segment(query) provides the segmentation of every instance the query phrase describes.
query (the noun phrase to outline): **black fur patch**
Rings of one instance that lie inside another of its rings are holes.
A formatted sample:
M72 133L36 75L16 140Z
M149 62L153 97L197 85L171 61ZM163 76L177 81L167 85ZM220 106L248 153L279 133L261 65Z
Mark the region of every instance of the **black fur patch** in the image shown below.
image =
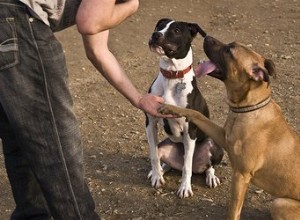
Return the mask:
M172 131L167 119L164 118L163 121L163 126L166 133L171 136L172 135L173 135Z
M194 76L192 83L194 89L193 90L187 97L188 101L188 105L185 107L196 110L200 112L208 118L209 118L209 110L206 102L200 91L197 86L197 82L195 77ZM193 139L197 138L197 141L202 141L205 137L206 139L207 135L199 129L196 125L191 122L189 122L189 133L191 138Z

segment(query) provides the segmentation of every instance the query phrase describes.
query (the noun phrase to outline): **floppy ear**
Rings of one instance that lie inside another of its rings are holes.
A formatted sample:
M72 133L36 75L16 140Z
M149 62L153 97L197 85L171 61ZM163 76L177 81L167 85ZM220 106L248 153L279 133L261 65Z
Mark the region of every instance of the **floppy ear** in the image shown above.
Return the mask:
M205 31L203 31L203 30L198 24L194 23L189 23L188 25L191 32L192 37L194 38L197 34L198 33L199 33L203 36L201 37L206 37L207 35Z
M266 69L262 68L257 65L253 66L255 67L252 67L252 72L250 74L251 78L256 81L262 81L269 82L269 77L267 73L266 74Z
M264 64L264 65L267 70L269 75L270 75L274 78L276 78L276 76L275 65L273 61L269 59L265 59Z
M272 77L276 78L275 70L275 66L273 62L271 60L267 59L265 59L264 63L264 67L260 67L259 65L256 65L252 67L252 73L250 74L252 79L253 79L256 81L264 81L268 83L269 85L270 81L270 77L268 76L274 76Z

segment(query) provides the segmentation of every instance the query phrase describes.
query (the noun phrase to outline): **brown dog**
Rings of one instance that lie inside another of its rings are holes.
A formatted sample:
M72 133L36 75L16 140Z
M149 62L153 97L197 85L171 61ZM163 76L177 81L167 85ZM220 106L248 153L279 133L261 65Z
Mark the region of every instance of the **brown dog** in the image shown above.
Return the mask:
M230 109L224 128L215 124L199 112L168 105L164 105L160 111L165 114L173 114L185 117L196 125L216 142L220 146L224 147L228 154L233 169L231 196L227 219L239 219L246 192L250 182L261 188L277 198L273 203L271 213L274 219L300 220L300 138L287 123L279 107L271 98L271 90L268 77L274 75L274 64L260 55L243 45L235 42L229 44L225 44L207 35L204 41L204 50L210 61L199 64L197 70L199 75L209 74L223 81L227 90L228 102Z

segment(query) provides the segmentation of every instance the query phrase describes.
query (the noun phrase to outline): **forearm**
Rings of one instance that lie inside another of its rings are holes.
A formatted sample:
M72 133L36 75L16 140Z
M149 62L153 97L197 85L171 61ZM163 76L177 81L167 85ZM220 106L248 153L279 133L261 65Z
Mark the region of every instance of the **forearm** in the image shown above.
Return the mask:
M137 91L136 87L132 83L115 57L110 51L107 47L108 31L106 31L96 35L98 36L83 35L83 39L86 52L87 56L99 72L105 77L108 82L124 96L136 107L139 107L139 102L141 98L141 94Z
M139 0L128 0L117 5L115 0L82 0L76 16L76 21L79 32L83 34L95 34L112 28L118 25L128 17L135 13L138 8L139 4Z
M136 88L129 79L120 65L114 56L109 52L109 53L105 55L105 59L101 59L101 65L98 59L93 64L101 73L112 86L116 89L126 98L130 101L133 106L138 107L139 107L139 102L141 98L141 94L138 92Z

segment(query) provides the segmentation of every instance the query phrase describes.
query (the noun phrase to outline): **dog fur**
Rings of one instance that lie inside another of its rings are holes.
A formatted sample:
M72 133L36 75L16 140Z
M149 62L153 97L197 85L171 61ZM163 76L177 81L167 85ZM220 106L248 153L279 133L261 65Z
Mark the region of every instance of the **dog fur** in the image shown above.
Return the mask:
M218 126L202 114L193 110L180 108L175 106L165 105L160 111L166 114L173 114L186 117L188 121L193 122L219 145L225 148L232 166L232 182L230 203L228 209L227 219L234 220L239 219L245 196L250 182L276 197L272 205L271 212L273 220L295 220L300 219L300 138L291 128L286 121L279 107L271 97L270 76L275 76L275 67L272 61L265 58L242 44L235 42L226 45L213 37L207 36L204 40L204 50L211 62L200 64L196 71L198 75L208 74L223 81L227 92L227 100L230 110L224 127ZM205 72L202 70L210 70Z
M149 48L160 56L160 71L157 77L152 84L149 90L150 93L163 97L166 103L189 108L199 111L209 118L209 111L206 102L197 86L196 80L193 68L190 68L193 62L191 42L199 32L203 35L205 34L197 24L184 22L180 22L169 19L161 19L157 24L153 33L149 41ZM158 129L157 125L160 119L146 114L146 130L148 141L150 148L150 156L152 169L148 176L151 180L152 186L158 188L165 183L163 175L166 171L168 166L164 163L161 165L163 158L162 154L168 155L169 148L176 155L179 151L178 145L175 147L175 143L183 143L185 151L181 153L184 158L183 167L179 167L182 171L182 177L181 184L178 191L178 197L183 198L188 197L193 195L191 184L191 180L193 165L193 158L196 145L197 146L208 149L203 156L206 160L196 169L206 171L207 181L213 187L219 185L220 181L214 174L214 170L213 165L220 162L223 156L223 151L200 130L192 123L186 121L182 118L173 118L163 119L164 130L168 136L169 140L160 143L172 142L174 145L164 146L158 143ZM174 159L169 165L174 164ZM170 79L169 75L173 75Z

